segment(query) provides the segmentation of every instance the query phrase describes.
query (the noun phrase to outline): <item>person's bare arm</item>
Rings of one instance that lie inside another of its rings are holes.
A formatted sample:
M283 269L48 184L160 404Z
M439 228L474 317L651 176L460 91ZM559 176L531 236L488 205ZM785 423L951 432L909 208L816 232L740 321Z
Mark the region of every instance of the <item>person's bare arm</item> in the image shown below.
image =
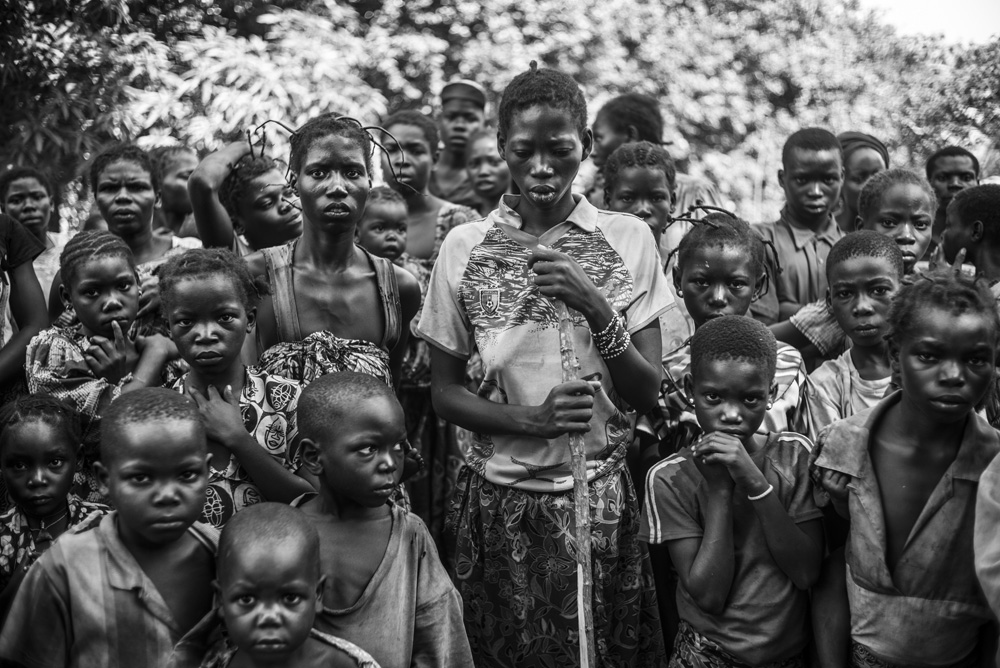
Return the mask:
M410 325L413 318L419 310L421 298L420 285L414 276L404 269L396 267L395 271L400 298L402 314L400 325L401 330L399 339L390 353L390 368L394 385L398 387L402 364L410 335Z
M223 182L238 161L249 153L249 144L245 141L238 141L230 144L203 159L191 174L188 181L188 190L197 229L204 247L232 248L235 233L233 222L220 200L219 193Z
M10 294L9 307L14 320L17 324L18 330L0 350L0 382L9 382L20 373L23 377L27 347L32 338L48 325L44 296L36 276L31 262L25 262L8 273L10 281Z

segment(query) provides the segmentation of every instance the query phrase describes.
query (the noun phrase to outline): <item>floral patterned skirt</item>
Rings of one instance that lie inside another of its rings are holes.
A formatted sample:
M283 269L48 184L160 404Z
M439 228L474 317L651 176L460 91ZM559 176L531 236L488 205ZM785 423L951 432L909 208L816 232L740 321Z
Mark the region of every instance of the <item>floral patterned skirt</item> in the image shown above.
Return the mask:
M446 528L456 556L455 581L463 600L465 622L477 668L508 666L549 668L578 666L577 586L572 493L536 493L491 483L465 466L461 473ZM649 557L645 545L638 541L639 512L632 482L622 467L591 483L593 614L597 665L603 668L662 666L666 660Z
M668 668L752 668L749 664L744 663L724 650L714 642L698 633L686 622L682 620L679 624L678 632L674 644L673 651ZM801 653L792 657L759 665L755 668L806 668L805 656Z

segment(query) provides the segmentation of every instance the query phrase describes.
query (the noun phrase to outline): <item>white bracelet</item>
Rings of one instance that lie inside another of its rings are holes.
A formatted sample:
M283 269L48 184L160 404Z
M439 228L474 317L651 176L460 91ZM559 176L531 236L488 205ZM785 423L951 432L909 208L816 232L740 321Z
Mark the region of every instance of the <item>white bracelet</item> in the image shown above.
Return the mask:
M763 499L774 491L774 486L769 484L768 488L762 493L756 496L747 496L748 500L753 501L758 501Z

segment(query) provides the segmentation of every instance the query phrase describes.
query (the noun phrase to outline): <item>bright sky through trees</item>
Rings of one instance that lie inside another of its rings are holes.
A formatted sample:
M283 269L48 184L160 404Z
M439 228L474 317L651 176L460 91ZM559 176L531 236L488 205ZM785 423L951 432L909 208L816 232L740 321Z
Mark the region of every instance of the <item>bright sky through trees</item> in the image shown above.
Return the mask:
M949 0L945 2L938 0L859 0L862 7L881 11L886 21L902 34L941 34L950 42L971 43L981 44L988 41L990 37L1000 34L1000 0Z

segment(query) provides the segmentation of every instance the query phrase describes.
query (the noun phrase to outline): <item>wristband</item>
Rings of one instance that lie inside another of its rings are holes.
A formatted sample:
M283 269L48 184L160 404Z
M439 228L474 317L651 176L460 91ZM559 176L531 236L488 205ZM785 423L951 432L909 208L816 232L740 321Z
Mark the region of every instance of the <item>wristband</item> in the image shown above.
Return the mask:
M747 496L748 500L753 501L758 501L763 499L774 491L774 486L769 484L767 489L762 493L756 496Z

